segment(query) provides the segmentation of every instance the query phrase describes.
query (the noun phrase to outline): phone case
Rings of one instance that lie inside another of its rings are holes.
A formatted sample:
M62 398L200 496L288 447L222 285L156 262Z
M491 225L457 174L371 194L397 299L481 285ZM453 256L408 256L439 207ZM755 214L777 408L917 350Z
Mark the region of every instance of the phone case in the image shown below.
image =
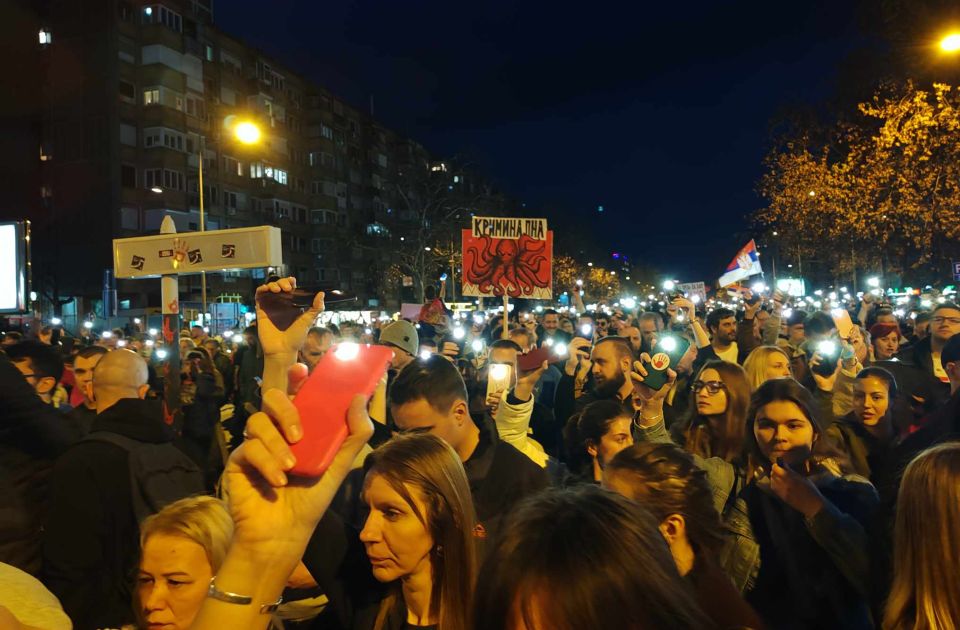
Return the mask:
M518 356L518 366L519 370L525 372L537 370L541 367L544 361L552 360L550 348L542 347Z
M675 337L677 344L676 348L669 353L664 350L660 342L654 347L650 362L643 362L648 374L644 379L644 383L652 389L657 390L662 389L668 380L667 371L668 367L676 370L676 365L686 352L690 345L688 341L681 337Z
M340 343L325 354L293 400L300 414L303 437L290 448L298 461L290 473L314 478L322 474L329 466L348 434L347 413L353 398L359 394L369 399L389 365L393 353L388 347L347 343Z
M510 387L512 372L512 367L509 365L503 365L506 374L501 378L494 378L489 370L492 365L488 367L487 396L489 396L499 391L505 390ZM503 364L493 364L496 365L501 365Z
M833 316L833 320L837 328L840 339L848 339L854 326L848 311L844 310Z

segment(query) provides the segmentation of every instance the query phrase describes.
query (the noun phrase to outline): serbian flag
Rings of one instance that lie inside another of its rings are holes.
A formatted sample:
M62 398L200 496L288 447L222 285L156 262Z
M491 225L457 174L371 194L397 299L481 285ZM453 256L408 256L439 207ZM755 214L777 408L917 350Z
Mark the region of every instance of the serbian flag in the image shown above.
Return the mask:
M729 286L754 275L763 273L760 263L755 241L751 239L738 253L728 266L725 273L717 280L721 289Z

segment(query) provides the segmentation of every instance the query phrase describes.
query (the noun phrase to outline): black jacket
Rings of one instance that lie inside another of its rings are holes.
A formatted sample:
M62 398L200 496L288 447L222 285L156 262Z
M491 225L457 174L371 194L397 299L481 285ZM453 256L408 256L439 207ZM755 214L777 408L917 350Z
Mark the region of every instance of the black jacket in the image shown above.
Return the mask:
M912 391L904 392L909 395L925 399L928 404L927 409L935 409L949 397L949 384L942 382L934 376L934 368L932 354L932 341L929 336L901 350L897 357L901 362L913 366L922 373L922 377Z
M134 622L132 606L132 585L139 554L139 530L133 510L127 451L106 442L85 440L74 445L56 462L51 479L51 503L43 540L44 582L59 599L77 629L115 627ZM125 398L98 415L91 430L113 432L146 443L171 442L175 435L163 421L159 404L153 401Z
M49 405L44 404L20 372L4 355L0 355L0 561L14 566L34 575L39 575L41 562L41 533L48 503L48 483L53 461L80 437L64 419L64 415Z

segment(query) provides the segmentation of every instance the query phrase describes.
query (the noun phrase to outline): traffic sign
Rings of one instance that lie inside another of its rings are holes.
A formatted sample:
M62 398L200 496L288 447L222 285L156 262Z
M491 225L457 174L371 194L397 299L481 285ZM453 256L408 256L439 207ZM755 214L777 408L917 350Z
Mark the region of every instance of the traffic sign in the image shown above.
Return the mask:
M155 277L171 274L183 275L251 268L278 266L282 264L281 229L269 226L168 234L120 239L113 239L115 277L120 278L134 278Z
M953 273L955 281L960 281L960 261L953 261Z

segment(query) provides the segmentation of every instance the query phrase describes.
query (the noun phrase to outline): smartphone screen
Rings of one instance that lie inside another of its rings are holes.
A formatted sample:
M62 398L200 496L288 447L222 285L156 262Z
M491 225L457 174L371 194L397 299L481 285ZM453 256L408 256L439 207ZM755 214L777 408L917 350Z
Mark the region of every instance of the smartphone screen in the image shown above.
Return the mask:
M834 322L837 328L838 334L841 339L848 339L854 326L850 316L849 312L844 309L834 309L831 314Z
M487 397L510 388L513 367L508 364L493 363L488 366Z
M328 351L320 360L293 400L299 412L303 431L303 438L290 448L298 461L290 473L310 477L317 477L327 469L348 434L347 412L355 395L362 395L369 399L390 363L392 352L388 347L342 342Z

